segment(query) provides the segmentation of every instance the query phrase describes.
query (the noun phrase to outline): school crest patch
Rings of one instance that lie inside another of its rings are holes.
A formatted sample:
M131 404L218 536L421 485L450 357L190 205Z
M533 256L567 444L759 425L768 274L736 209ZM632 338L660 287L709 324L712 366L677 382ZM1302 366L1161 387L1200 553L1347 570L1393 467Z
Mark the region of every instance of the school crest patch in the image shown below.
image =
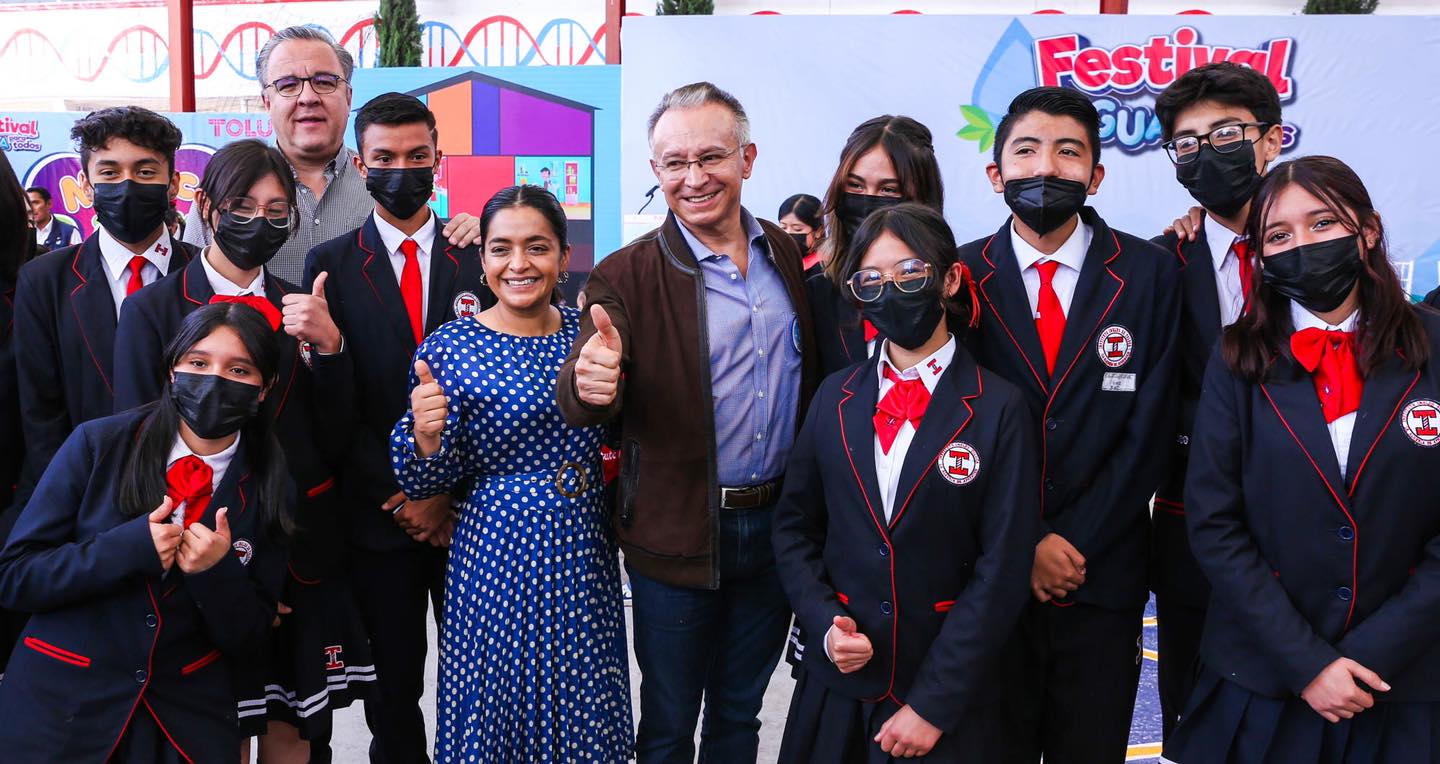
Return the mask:
M973 445L960 441L955 441L945 447L937 460L937 469L943 478L955 485L966 485L977 478L982 464L979 455Z
M1440 403L1427 399L1419 399L1407 403L1401 414L1401 425L1407 436L1416 444L1423 447L1433 447L1440 444Z
M453 312L457 318L467 318L476 315L480 310L480 302L475 293L468 291L462 291L457 294L454 299L452 305Z
M1133 338L1130 332L1123 326L1116 324L1105 327L1098 333L1096 345L1096 351L1102 364L1109 368L1119 368L1129 362L1133 352Z
M253 558L253 544L244 538L235 540L232 546L234 552L239 559L242 565L248 565Z

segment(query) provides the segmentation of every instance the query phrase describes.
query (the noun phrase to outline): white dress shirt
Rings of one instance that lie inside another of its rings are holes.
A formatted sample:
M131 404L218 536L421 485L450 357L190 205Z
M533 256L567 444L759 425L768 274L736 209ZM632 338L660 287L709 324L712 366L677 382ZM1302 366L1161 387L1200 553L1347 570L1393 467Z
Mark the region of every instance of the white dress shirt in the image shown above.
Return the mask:
M1041 262L1055 260L1062 266L1056 269L1052 284L1066 317L1070 314L1070 307L1081 270L1094 234L1090 227L1080 222L1067 240L1053 254L1045 255L1023 240L1011 225L1011 241L1033 314L1038 318L1038 302L1041 283L1040 274L1034 266Z
M376 226L390 259L398 286L402 281L405 257L400 248L403 241L408 238L415 240L422 287L422 306L421 319L423 327L427 320L430 286L430 271L431 253L429 249L434 240L436 225L436 217L432 210L423 226L412 236L408 236L387 222L378 214L373 215Z
M242 286L234 283L220 273L210 262L210 257L226 257L213 244L205 248L201 254L202 265L209 285L216 296L245 296L250 295L264 297L264 268L260 269L255 277L248 285Z
M117 318L127 293L130 276L129 263L136 254L102 228L97 228L102 260L107 274ZM148 261L141 271L142 282L147 286L166 275L171 254L177 249L167 232L162 234L153 245L140 255Z
M1347 476L1347 460L1354 427L1358 412L1350 412L1327 424L1328 429L1336 455L1342 477ZM1358 309L1337 326L1329 325L1308 310L1291 300L1291 319L1296 332L1309 328L1316 328L1324 330L1349 332L1354 331L1359 315Z
M1240 316L1244 301L1244 293L1240 275L1240 267L1238 259L1230 254L1232 246L1236 240L1241 238L1207 213L1204 217L1204 230L1211 253L1217 288L1217 294L1223 328L1236 322Z
M43 245L50 236L56 220L53 215L44 227L36 229L36 241L37 245ZM81 243L82 239L78 230L72 230L70 238L61 246L72 246Z
M207 456L196 455L184 442L178 434L167 461L167 471L177 461L186 456L195 455L212 469L212 495L218 488L238 449L242 437L238 434L230 446L215 454ZM172 522L183 526L185 501L174 508L171 517Z

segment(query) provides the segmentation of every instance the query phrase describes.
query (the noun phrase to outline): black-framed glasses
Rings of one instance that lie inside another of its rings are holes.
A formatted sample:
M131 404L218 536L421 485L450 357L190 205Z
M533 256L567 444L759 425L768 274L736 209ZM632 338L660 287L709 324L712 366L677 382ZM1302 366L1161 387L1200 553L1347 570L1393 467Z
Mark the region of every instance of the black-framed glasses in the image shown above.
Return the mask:
M725 161L739 152L744 146L737 146L736 148L723 152L713 152L707 153L694 160L687 160L676 158L657 163L657 166L663 175L670 178L675 178L687 173L691 165L697 165L703 172L712 173L719 169Z
M1244 143L1246 130L1254 126L1263 132L1270 124L1263 122L1241 122L1221 126L1203 135L1178 137L1162 144L1173 164L1187 164L1198 157L1202 142L1207 143L1218 153L1229 153L1239 149Z
M341 83L346 82L345 78L338 75L327 73L320 73L309 77L287 76L278 78L270 83L268 87L273 87L278 94L285 97L298 97L301 93L306 82L309 82L312 89L316 94L322 95L335 92Z
M854 297L861 302L869 303L879 299L887 282L891 283L902 292L913 293L923 290L930 284L933 273L931 264L919 259L907 259L897 264L891 272L885 273L875 269L863 269L854 273L847 282L850 290Z
M296 212L294 206L284 202L277 202L267 205L260 205L247 197L237 197L229 200L220 206L220 210L238 221L247 223L258 217L262 217L275 228L290 228L295 220Z

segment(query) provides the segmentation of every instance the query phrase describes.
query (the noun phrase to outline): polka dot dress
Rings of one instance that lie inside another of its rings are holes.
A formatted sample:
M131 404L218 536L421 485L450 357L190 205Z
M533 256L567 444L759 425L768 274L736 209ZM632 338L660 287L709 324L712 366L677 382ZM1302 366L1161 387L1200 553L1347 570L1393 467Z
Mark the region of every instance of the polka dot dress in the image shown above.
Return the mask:
M617 762L630 758L633 730L617 555L604 510L599 450L603 432L598 428L573 429L564 422L554 400L557 373L579 330L579 312L563 307L561 331L544 337L519 337L492 331L471 317L444 324L424 342L415 357L426 360L451 403L440 452L427 459L416 457L410 415L399 421L392 436L392 458L401 489L421 497L449 490L456 497L459 515L449 556L440 653L436 762Z

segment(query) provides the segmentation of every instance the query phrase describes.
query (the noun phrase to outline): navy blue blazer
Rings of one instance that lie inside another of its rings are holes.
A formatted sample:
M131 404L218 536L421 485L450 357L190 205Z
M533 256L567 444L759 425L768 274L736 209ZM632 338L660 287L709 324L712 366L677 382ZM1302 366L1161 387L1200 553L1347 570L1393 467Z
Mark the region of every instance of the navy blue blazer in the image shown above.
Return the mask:
M822 378L867 359L867 343L864 336L863 317L853 301L822 271L806 276L805 287L813 317Z
M300 503L292 512L300 528L293 544L293 575L308 582L337 574L346 535L340 521L336 473L347 444L349 421L353 411L353 372L348 351L326 356L305 348L281 328L273 335L280 351L279 375L262 409L272 417ZM163 350L188 314L214 298L200 255L178 271L125 300L116 336L115 389L117 411L148 403L160 395L164 373ZM280 311L284 295L296 292L299 288L265 271L266 298Z
M5 512L10 506L19 476L25 450L21 425L14 328L15 284L0 276L0 544L4 544Z
M1029 577L1039 525L1039 447L1033 418L1019 389L975 363L963 347L957 347L953 362L944 370L901 468L895 508L886 523L874 462L874 416L878 394L878 360L870 359L825 379L813 401L788 463L783 493L774 515L773 538L781 581L805 636L803 671L843 696L872 701L888 698L913 707L926 721L952 732L993 686L986 669L1010 633L1029 595ZM835 616L849 615L873 644L874 656L860 671L842 675L825 656L824 640Z
M1231 374L1218 353L1211 359L1197 416L1185 494L1191 545L1213 588L1201 648L1204 662L1222 677L1256 693L1278 698L1297 695L1325 666L1344 655L1377 672L1393 689L1376 697L1380 701L1440 702L1440 504L1425 489L1426 478L1440 469L1440 314L1417 308L1429 338L1431 358L1419 371L1406 371L1396 355L1367 378L1347 457L1348 473L1342 477L1311 376L1287 357L1277 361L1266 383L1253 385Z
M1116 609L1142 607L1148 597L1147 566L1150 501L1165 472L1176 415L1174 376L1180 359L1176 346L1180 306L1180 275L1174 257L1148 242L1111 228L1088 206L1080 217L1094 232L1070 306L1054 374L1048 374L1033 314L1011 243L1009 220L995 234L960 247L960 256L976 279L983 307L980 325L965 338L979 364L994 371L1022 389L1041 428L1043 526L1039 537L1054 531L1074 545L1087 560L1086 583L1065 600Z
M105 761L136 714L153 713L188 761L232 761L240 741L229 669L231 662L264 654L285 569L286 551L267 536L241 445L201 521L213 529L215 510L226 506L236 552L201 574L186 574L174 567L164 576L145 516L127 517L118 506L116 488L147 408L82 423L55 455L0 555L0 607L31 613L0 688L0 750L16 761Z
M308 290L319 272L329 272L325 290L332 316L344 335L354 372L354 403L349 447L341 469L341 492L350 512L349 525L354 543L365 549L399 551L417 545L380 506L399 490L390 461L389 434L409 406L409 376L416 346L397 279L371 215L362 227L313 248L307 255L303 288ZM482 282L483 273L478 245L462 248L451 245L441 233L445 221L437 220L430 258L430 289L425 334L457 317L457 305L466 315L495 305L495 296Z
M36 257L20 269L15 308L15 328L22 420L27 449L26 460L16 498L23 505L61 443L81 423L114 412L113 366L116 312L96 233L79 246L62 248ZM190 260L196 250L190 244L178 243L170 254L167 274Z

